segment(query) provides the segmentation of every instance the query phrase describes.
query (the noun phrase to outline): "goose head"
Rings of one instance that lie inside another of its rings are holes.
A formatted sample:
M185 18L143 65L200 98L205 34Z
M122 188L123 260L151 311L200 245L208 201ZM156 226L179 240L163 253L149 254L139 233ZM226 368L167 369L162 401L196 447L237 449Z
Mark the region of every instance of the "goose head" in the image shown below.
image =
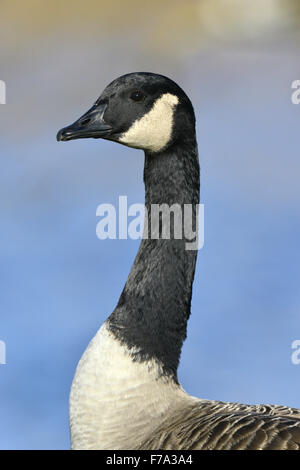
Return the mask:
M83 138L102 138L123 144L130 147L141 149L150 153L158 153L180 140L181 143L190 137L194 137L195 118L192 104L186 94L177 84L167 77L152 73L138 72L124 75L118 78L108 85L92 107L82 116L72 124L60 130L57 135L57 141L66 141Z

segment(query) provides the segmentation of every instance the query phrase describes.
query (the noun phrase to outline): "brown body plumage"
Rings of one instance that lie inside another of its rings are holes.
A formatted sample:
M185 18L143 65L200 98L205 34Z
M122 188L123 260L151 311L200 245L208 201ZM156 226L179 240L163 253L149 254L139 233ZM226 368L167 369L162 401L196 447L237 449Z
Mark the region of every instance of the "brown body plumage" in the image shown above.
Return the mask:
M140 449L191 450L300 450L300 410L283 406L269 405L244 405L233 403L226 403L215 401L200 401L189 407L179 409L177 414L163 421L161 425L148 440L141 445Z

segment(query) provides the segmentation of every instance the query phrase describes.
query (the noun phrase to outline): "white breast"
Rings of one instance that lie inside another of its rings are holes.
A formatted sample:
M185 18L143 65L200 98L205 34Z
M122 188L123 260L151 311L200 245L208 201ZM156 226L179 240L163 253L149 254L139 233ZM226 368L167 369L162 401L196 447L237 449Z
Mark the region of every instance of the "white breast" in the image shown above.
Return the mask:
M170 379L162 378L160 365L155 360L145 363L133 362L128 349L115 339L104 324L90 343L78 365L71 389L70 400L70 420L72 449L134 449L143 442L160 423L167 413L187 398L187 394Z
M139 148L153 152L157 152L163 149L168 143L171 137L173 124L174 108L178 103L178 96L169 93L165 93L160 98L156 100L150 111L141 118L135 121L129 129L119 138L119 142L135 148Z

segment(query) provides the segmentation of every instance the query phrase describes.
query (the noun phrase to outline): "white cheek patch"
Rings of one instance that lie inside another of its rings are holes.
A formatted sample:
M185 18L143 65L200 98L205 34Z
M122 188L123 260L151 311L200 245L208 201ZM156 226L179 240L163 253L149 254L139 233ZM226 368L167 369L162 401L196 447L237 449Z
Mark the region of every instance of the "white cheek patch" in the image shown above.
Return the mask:
M169 93L166 93L156 100L150 111L141 118L135 121L129 129L119 137L119 142L135 148L139 148L153 152L157 152L163 149L168 143L171 137L174 115L174 107L178 104L179 100L177 96Z

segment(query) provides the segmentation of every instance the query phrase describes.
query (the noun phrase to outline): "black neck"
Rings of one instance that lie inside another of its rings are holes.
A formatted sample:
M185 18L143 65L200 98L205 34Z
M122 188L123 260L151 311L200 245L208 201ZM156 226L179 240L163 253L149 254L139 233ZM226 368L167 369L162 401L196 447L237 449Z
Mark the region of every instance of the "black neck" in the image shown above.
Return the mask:
M159 359L163 366L163 373L171 376L177 381L177 371L182 344L186 336L187 321L190 314L190 307L197 250L186 250L186 238L176 239L174 235L174 221L171 217L170 232L170 239L143 239L118 304L109 319L109 326L115 336L129 347L134 347L138 352L135 360ZM148 224L149 233L153 216L150 211L154 204L179 204L184 215L183 208L184 204L189 204L193 214L193 221L195 225L197 206L199 202L199 167L196 140L194 134L186 142L172 147L158 154L145 154L145 163L144 172L146 212L145 220Z

